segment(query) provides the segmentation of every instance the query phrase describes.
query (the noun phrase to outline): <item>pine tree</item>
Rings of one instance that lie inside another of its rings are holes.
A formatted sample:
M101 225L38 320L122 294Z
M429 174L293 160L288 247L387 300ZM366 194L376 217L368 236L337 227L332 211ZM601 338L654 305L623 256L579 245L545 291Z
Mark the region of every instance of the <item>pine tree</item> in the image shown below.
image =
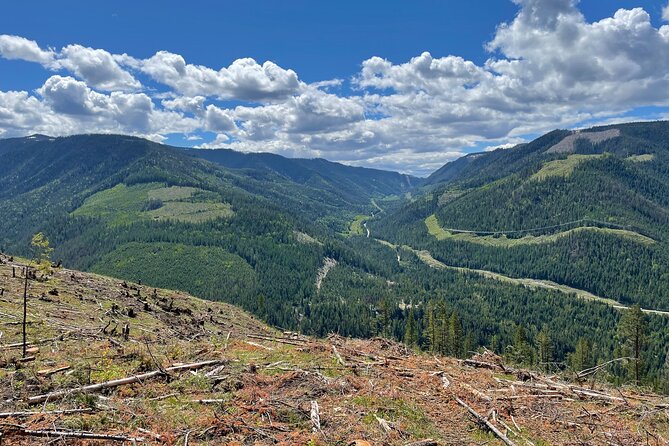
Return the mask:
M437 337L437 328L435 318L435 312L434 305L431 301L427 306L424 316L426 320L424 325L426 329L425 344L425 348L429 351L434 352L436 351Z
M448 321L449 317L448 310L446 306L445 302L441 301L438 305L437 316L437 331L436 335L437 339L437 350L441 355L446 355L450 352L448 352L450 341L448 327Z
M418 329L417 324L415 318L413 306L410 306L408 312L406 325L404 337L404 342L407 346L412 347L416 347L418 343Z
M378 332L385 338L389 338L392 336L391 317L391 312L390 305L387 299L383 299L380 304L380 316Z
M534 351L529 342L527 332L523 326L518 325L514 333L513 340L513 345L506 347L506 356L513 363L525 365L532 365L534 362Z
M660 373L661 382L659 387L661 391L665 393L669 392L669 350L665 354L665 360Z
M459 319L457 313L453 312L449 320L448 330L450 343L449 350L449 354L455 357L462 357L463 353L464 339L462 326Z
M538 358L540 367L545 370L548 370L550 366L553 361L553 342L547 327L543 327L541 331L537 335L535 341L537 348Z
M589 341L582 337L581 337L576 344L574 352L569 355L569 359L570 365L573 371L578 372L584 370L593 366L592 355L592 347Z
M638 304L629 308L623 315L619 323L619 335L621 340L623 353L632 358L630 365L630 372L634 378L636 385L640 385L643 374L643 365L642 356L646 346L646 335L647 323L645 315Z
M52 269L51 266L50 256L53 251L49 241L43 233L39 232L32 237L31 242L31 248L33 256L31 263L35 264L37 270L41 272L43 276L49 275Z

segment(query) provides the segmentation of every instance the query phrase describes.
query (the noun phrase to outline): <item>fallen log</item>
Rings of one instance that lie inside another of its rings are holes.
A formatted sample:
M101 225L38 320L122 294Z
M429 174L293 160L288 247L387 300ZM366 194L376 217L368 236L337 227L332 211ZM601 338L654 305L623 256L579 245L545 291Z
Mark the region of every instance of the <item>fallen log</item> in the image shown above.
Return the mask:
M500 364L486 362L470 359L466 359L461 362L465 365L477 368L484 368L492 370L500 370L504 371L509 370Z
M67 336L72 334L75 331L69 331L58 336L52 338L44 339L32 342L26 342L25 344L27 348L32 348L38 345L44 344L55 341L63 341ZM21 342L17 343L4 345L0 345L0 350L4 351L5 350L9 350L14 349L23 348L24 344L25 343Z
M133 437L118 435L98 434L87 432L73 431L41 430L19 429L14 432L22 435L53 438L70 438L85 439L110 441L129 442L135 443L144 441L144 437Z
M83 413L90 413L95 411L95 408L84 408L80 409L69 409L65 410L43 411L30 411L8 412L0 413L0 418L23 418L32 416L37 415L63 415Z
M48 376L64 371L69 370L71 367L68 365L50 369L46 369L37 371L37 375L44 376Z
M151 378L159 376L164 376L166 372L176 372L186 370L193 370L212 365L220 364L222 360L211 360L200 362L175 366L142 374L80 387L72 389L60 390L41 395L34 396L27 399L28 403L33 404L45 402L51 400L60 398L73 393L89 393L109 388L136 383Z
M290 339L285 339L273 337L257 335L252 334L248 334L247 337L249 338L268 341L297 346L304 346L308 341L304 340Z
M466 383L462 383L461 385L469 391L475 396L480 399L487 402L491 402L492 398L491 397L476 389Z
M611 402L619 402L628 403L624 398L616 397L600 392L588 389L584 389L576 387L570 387L571 391L575 393L580 396L585 396L596 399L603 400Z
M513 442L491 423L486 419L477 413L472 407L467 404L462 400L457 397L455 399L457 403L466 409L479 423L483 425L502 441L508 446L517 446Z

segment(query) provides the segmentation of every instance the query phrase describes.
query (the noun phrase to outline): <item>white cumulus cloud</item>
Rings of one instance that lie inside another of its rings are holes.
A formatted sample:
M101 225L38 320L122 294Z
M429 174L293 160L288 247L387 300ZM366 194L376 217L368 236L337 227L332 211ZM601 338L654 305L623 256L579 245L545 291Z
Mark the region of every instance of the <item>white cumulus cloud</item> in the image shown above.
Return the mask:
M347 80L329 79L307 84L292 70L267 61L261 63L249 58L222 62L223 69L191 64L181 55L162 50L145 59L72 44L59 50L41 47L36 42L20 36L0 35L0 57L37 62L48 70L50 77L32 91L0 91L0 136L5 137L38 132L56 135L83 132L120 132L160 139L171 133L180 133L204 147L225 147L248 151L270 151L290 156L321 157L349 163L424 174L469 151L508 146L525 139L529 135L596 122L618 122L626 113L645 106L669 107L669 25L654 26L648 13L641 8L612 10L610 16L592 23L579 11L577 0L513 0L520 8L513 20L499 25L487 45L488 59L479 64L458 55L437 55L426 51L398 64L377 55L361 62L361 68ZM663 19L669 21L669 5L663 9Z
M259 64L253 59L249 58L235 60L229 67L216 70L205 66L188 64L181 55L164 51L160 51L150 58L143 60L136 60L132 62L135 67L148 75L156 81L166 85L175 91L186 96L212 96L222 99L234 99L251 101L272 100L288 97L299 92L303 86L294 70L286 70L269 61Z
M56 55L53 50L42 50L35 41L27 39L23 37L12 35L0 35L0 56L7 59L16 59L39 63L45 66L50 66L54 61Z

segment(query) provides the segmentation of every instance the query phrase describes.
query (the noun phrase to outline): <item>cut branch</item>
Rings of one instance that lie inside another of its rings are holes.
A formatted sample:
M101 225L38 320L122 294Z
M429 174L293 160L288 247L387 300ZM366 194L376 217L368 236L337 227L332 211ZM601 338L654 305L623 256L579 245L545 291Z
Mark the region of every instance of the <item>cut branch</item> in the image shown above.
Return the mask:
M72 389L56 391L41 395L29 397L27 401L31 404L41 403L47 401L61 398L73 393L89 393L99 391L103 389L116 387L136 383L141 381L159 376L164 376L166 372L175 372L187 370L193 370L212 365L220 364L221 360L210 360L201 362L170 367L163 370L157 370L142 374L80 387Z
M459 398L456 397L456 402L466 409L479 423L483 425L501 440L508 446L517 446L512 441L491 423L486 419L477 413L474 409Z
M577 372L577 379L581 379L592 374L596 373L603 368L613 363L626 360L635 360L631 357L622 357L620 358L616 358L590 368Z

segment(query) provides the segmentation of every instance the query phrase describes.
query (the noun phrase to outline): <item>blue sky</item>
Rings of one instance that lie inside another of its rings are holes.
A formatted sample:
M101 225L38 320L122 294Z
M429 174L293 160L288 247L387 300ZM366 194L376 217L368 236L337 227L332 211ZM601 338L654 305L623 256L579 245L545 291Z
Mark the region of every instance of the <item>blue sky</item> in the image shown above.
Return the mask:
M425 174L463 153L519 143L552 128L571 128L621 120L664 118L669 92L661 92L668 82L669 29L662 17L666 1L535 0L405 1L341 1L334 3L307 1L133 1L8 2L0 16L0 137L42 133L116 132L134 134L173 144L209 147L227 147L248 151L271 151L289 156L319 156L341 162Z

